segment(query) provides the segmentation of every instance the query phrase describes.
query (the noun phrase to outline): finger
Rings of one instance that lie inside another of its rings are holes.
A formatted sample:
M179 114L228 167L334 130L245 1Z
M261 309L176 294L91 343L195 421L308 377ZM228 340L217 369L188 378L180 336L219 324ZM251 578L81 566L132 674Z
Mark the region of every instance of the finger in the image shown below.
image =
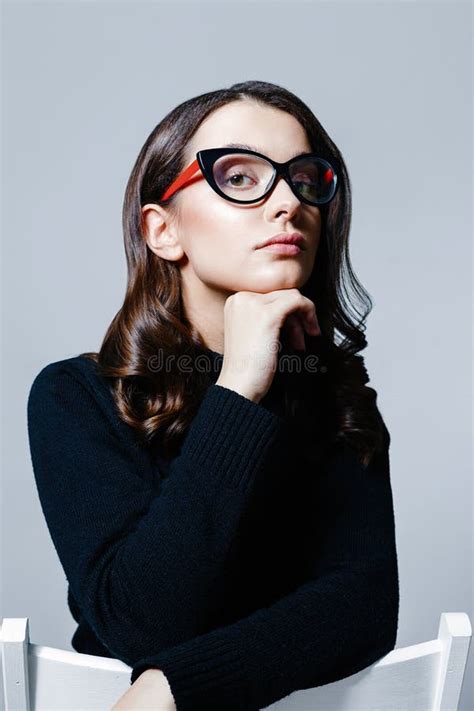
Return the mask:
M302 316L303 322L308 331L312 335L317 335L321 333L321 332L317 316L315 304L309 300L309 304L306 310L302 311Z
M291 314L300 313L303 319L302 323L308 326L309 331L313 336L321 332L317 318L315 305L311 300L304 296L296 289L282 290L272 293L279 295L271 303L271 307L277 317L285 319Z
M305 330L310 335L320 335L321 332L316 314L315 306L311 301L312 306L305 311L299 310L293 311L287 318L295 319L300 326L304 336Z
M285 322L284 326L289 334L290 340L293 348L297 350L305 350L304 328L301 322L300 314L293 313L295 314L289 314Z
M317 316L316 311L314 314L306 317L306 323L308 328L308 332L312 335L321 335L321 330Z

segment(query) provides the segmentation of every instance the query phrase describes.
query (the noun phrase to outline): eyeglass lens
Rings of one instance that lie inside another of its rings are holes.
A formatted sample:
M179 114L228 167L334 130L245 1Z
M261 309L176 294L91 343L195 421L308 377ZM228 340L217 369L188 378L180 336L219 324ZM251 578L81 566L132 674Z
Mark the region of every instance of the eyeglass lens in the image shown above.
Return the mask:
M240 153L238 154L227 154L217 159L213 166L213 177L221 191L226 195L237 200L255 200L263 196L274 178L274 168L269 162L257 156L249 154ZM290 178L296 190L305 198L316 203L327 201L333 194L335 187L335 174L327 164L316 157L307 157L293 162L290 166Z

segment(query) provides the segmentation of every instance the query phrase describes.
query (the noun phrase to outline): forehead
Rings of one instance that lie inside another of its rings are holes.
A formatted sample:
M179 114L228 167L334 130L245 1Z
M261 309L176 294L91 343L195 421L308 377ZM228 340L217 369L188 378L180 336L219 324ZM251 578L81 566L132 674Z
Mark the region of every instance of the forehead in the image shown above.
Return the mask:
M235 101L216 110L205 119L190 140L188 147L188 158L192 160L198 150L220 147L239 147L259 152L281 162L286 161L295 156L312 150L304 128L295 117L281 110L247 101Z

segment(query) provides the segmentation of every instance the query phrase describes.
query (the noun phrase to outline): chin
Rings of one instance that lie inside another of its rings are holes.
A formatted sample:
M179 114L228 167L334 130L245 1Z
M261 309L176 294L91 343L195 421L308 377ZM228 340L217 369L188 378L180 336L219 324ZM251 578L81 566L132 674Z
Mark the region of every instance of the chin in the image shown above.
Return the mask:
M277 270L273 269L271 273L262 274L260 278L256 279L254 285L249 285L248 290L263 293L279 290L296 288L300 290L308 280L310 275L303 273L301 269L285 269L286 274L275 274Z

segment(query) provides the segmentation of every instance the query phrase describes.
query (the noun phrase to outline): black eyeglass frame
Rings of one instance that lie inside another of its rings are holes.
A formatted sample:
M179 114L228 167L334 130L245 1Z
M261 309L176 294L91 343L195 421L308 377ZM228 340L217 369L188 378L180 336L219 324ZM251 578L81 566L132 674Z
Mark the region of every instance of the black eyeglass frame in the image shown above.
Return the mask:
M225 147L199 150L195 155L202 172L208 183L217 194L229 201L241 204L251 204L263 200L275 187L278 177L283 177L295 196L301 201L312 206L327 205L335 196L338 186L338 178L337 173L333 166L325 159L312 152L301 154L283 163L277 162L258 152L241 148L234 148ZM220 189L214 178L213 171L213 165L217 159L227 154L237 154L254 155L263 159L273 166L274 173L268 187L263 194L257 198L246 200L230 197ZM292 182L289 171L292 164L309 158L316 159L333 172L333 187L331 195L324 200L312 201L303 196L295 187Z

